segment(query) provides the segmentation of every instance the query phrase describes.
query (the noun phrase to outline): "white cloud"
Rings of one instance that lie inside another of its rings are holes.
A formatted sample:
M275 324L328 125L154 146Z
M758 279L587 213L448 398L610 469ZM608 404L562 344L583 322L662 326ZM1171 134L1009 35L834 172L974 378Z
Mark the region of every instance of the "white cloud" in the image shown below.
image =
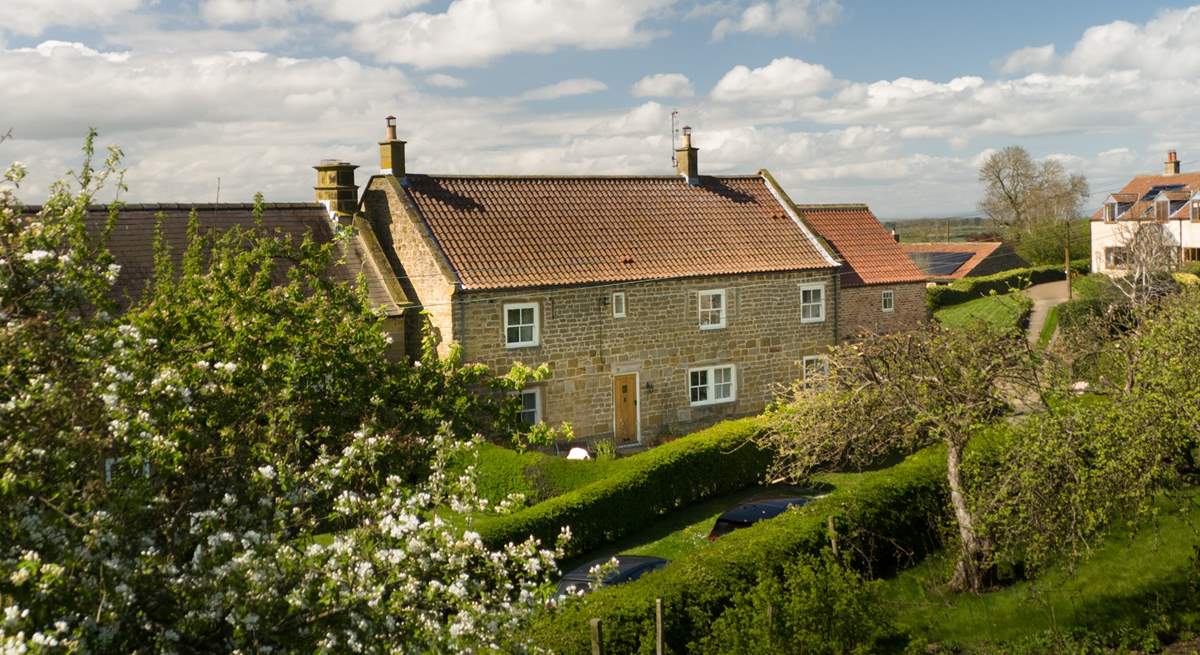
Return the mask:
M428 75L425 79L426 83L432 86L451 89L462 88L466 86L466 81L460 78L445 74L439 73Z
M814 95L830 88L834 81L832 73L823 66L788 57L773 60L765 67L750 69L743 65L735 66L720 79L712 91L713 98L724 101L733 101L747 99Z
M40 35L48 28L54 26L93 26L110 24L128 13L136 10L145 4L145 0L4 0L3 19L0 19L0 31L32 36Z
M664 73L662 74L654 74L646 76L637 81L631 88L631 93L637 97L690 97L694 95L694 89L691 82L685 75L677 73Z
M219 25L256 22L263 22L292 17L298 6L285 0L203 0L200 6L200 13L205 20L211 23Z
M1056 50L1053 44L1048 45L1022 48L1011 53L1002 60L995 63L996 67L1002 74L1020 74L1047 70L1056 62Z
M566 97L588 94L606 90L607 85L597 80L588 78L573 78L533 89L522 93L519 97L523 100L539 101L550 100Z
M800 37L807 37L812 35L818 27L833 23L841 13L840 0L772 0L757 2L746 8L736 17L722 18L715 26L712 33L714 39L719 40L734 32L766 34L770 35L787 34Z
M1120 21L1089 28L1063 60L1063 69L1068 72L1085 73L1129 69L1140 70L1143 75L1160 79L1200 75L1200 40L1195 39L1200 27L1200 5L1189 8L1165 11L1143 25Z
M549 53L561 48L604 49L643 45L658 36L658 32L645 28L643 23L675 0L634 0L616 3L604 0L453 0L444 12L435 14L419 12L391 19L360 23L355 28L349 43L383 62L404 63L424 68L481 65L501 56L514 53Z

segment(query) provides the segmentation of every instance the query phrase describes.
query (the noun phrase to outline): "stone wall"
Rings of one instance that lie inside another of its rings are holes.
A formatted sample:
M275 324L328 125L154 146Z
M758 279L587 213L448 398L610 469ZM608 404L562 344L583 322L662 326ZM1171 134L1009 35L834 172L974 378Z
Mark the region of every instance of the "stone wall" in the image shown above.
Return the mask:
M887 285L871 285L841 288L840 293L838 330L840 339L852 339L863 332L884 333L916 328L928 320L929 315L926 303L926 284L922 282ZM891 289L894 293L894 309L890 312L882 311L882 293Z
M407 311L407 341L404 349L411 356L419 356L423 323L421 311L428 312L428 319L437 335L441 338L440 353L446 354L453 334L454 312L452 301L455 289L455 279L444 259L431 246L433 240L427 229L415 216L395 186L395 178L387 176L375 176L369 182L363 197L363 209L405 292L417 305Z
M799 377L802 356L822 353L834 341L833 280L829 270L648 281L617 285L526 290L462 292L457 303L460 318L453 337L463 345L465 359L505 371L515 360L530 365L549 364L555 376L542 387L543 419L549 423L570 422L580 438L610 435L613 430L612 376L622 373L638 372L640 428L643 443L652 443L661 435L682 433L724 418L761 412L777 387ZM736 401L721 404L690 406L688 368L728 364L736 366ZM539 304L540 345L510 349L505 345L503 306L517 301ZM728 324L722 329L700 330L698 315L698 291L725 288ZM818 323L800 323L800 283L825 282L825 320ZM626 318L614 318L610 302L613 292L626 293Z

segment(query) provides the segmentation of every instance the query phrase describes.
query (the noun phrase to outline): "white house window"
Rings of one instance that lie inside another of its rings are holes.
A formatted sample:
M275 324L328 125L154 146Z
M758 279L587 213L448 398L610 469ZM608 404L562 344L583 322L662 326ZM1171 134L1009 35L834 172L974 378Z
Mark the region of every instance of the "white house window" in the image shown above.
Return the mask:
M538 303L516 303L504 305L506 344L508 348L535 346L539 344L538 313Z
M699 308L699 328L704 329L717 329L726 327L726 314L725 291L721 290L709 290L699 292L698 304Z
M894 290L883 290L881 298L881 307L883 312L890 312L894 311Z
M1107 247L1104 249L1105 257L1105 265L1106 269L1123 269L1126 265L1127 256L1125 247Z
M1109 222L1114 222L1117 218L1117 203L1112 202L1105 205L1104 216L1105 220Z
M1192 221L1200 221L1200 201L1192 201L1190 209L1190 217Z
M810 355L804 357L802 361L802 379L805 381L828 375L828 358L823 355Z
M532 426L542 421L542 410L541 391L540 387L533 387L520 391L521 408L519 415L520 420L523 425Z
M626 314L626 297L624 292L616 292L612 294L612 302L613 318L625 318Z
M825 314L824 287L823 282L818 284L802 285L800 289L801 295L801 323L823 322Z
M690 405L695 406L731 402L736 399L736 384L735 367L731 365L690 369L688 373Z

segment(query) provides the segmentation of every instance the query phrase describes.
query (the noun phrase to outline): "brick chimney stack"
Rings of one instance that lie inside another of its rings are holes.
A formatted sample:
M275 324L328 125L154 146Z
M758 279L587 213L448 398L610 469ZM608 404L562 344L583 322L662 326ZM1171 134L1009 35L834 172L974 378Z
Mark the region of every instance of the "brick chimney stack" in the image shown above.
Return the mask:
M699 184L698 167L698 149L692 146L691 134L693 129L689 126L683 126L682 131L682 140L681 147L676 149L677 172L687 179L688 183L694 186Z
M405 159L404 150L406 142L398 139L396 129L396 117L387 115L386 119L387 129L387 140L380 142L380 173L384 175L393 175L402 179L405 175Z
M1167 159L1164 163L1164 174L1169 176L1180 174L1180 162L1178 159L1176 150L1172 149L1168 153Z
M356 213L358 202L358 187L355 183L355 165L337 160L327 159L314 166L317 173L316 200L327 207L332 218L350 218Z

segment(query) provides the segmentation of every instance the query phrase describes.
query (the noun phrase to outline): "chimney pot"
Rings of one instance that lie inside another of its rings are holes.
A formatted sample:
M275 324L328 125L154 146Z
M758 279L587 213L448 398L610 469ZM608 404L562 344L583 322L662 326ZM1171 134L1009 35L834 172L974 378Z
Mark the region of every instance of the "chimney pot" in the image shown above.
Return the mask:
M404 151L405 141L397 139L396 122L396 117L389 114L386 118L387 132L387 139L380 143L380 173L386 175L393 175L399 178L405 178L405 158Z
M682 146L676 150L676 160L677 172L686 178L689 184L694 186L699 184L698 167L698 149L693 147L691 137L693 129L689 126L683 126L682 131Z
M1164 163L1164 175L1178 175L1180 172L1180 162L1178 159L1176 149L1172 149L1168 151L1167 159Z

